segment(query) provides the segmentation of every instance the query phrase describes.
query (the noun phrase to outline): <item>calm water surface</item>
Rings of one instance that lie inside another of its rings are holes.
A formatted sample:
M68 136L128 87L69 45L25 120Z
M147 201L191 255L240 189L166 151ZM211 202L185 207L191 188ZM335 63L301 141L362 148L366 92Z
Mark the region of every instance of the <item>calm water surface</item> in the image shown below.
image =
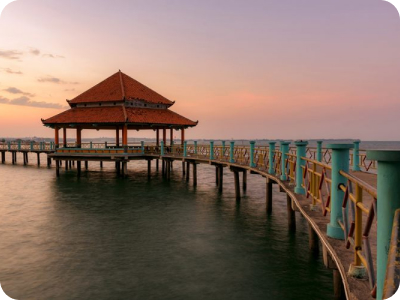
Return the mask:
M225 170L223 193L218 193L215 183L215 169L207 165L198 165L198 185L196 189L182 178L180 163L176 162L171 182L167 182L153 169L152 178L148 181L145 162L130 162L129 175L126 179L117 178L110 162L101 171L97 163L89 163L90 172L84 172L78 180L75 170L61 172L61 177L57 180L54 168L36 167L34 157L30 155L30 166L10 166L11 156L7 157L8 164L0 166L0 283L7 294L14 299L189 299L332 299L332 272L324 268L321 257L312 256L308 248L308 229L306 221L297 214L297 233L288 233L286 214L286 196L275 189L273 213L269 218L265 212L265 179L256 175L248 175L248 189L239 205L234 199L233 174Z

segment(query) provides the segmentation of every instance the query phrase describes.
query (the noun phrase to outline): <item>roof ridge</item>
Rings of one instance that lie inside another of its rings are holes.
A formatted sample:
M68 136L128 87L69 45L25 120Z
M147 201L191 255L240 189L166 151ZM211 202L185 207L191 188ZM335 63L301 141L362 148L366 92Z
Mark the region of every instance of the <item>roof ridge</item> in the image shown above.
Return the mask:
M119 73L121 88L123 100L125 100L125 89L123 83L122 77L122 73L120 69L119 72Z

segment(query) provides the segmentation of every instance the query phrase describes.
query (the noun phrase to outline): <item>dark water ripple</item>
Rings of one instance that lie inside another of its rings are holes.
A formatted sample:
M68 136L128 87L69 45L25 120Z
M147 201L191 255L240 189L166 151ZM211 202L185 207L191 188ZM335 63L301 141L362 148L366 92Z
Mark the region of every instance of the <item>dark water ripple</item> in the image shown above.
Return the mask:
M97 163L89 163L90 171L77 178L74 170L62 174L60 179L55 178L55 169L37 168L32 160L30 166L0 165L0 197L1 201L0 236L0 283L10 297L21 300L30 299L332 299L332 273L324 268L321 258L312 256L308 249L307 222L297 214L297 234L288 233L287 227L285 195L274 190L274 210L271 216L265 215L265 179L255 175L248 175L248 189L239 205L234 199L233 175L225 169L223 194L218 193L215 183L215 169L207 165L198 165L198 188L182 179L180 163L176 162L171 182L166 182L153 170L152 178L148 181L145 163L135 162L129 163L129 177L125 179L117 178L110 163L101 171Z

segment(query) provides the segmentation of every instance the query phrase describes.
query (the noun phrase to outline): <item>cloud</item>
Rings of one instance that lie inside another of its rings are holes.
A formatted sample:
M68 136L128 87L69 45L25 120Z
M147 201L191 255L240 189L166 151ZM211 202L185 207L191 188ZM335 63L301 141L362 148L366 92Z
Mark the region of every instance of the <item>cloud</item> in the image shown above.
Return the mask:
M1 96L0 97L0 103L9 103L9 99L5 98Z
M20 75L24 74L20 71L14 71L9 68L4 68L0 69L7 73L10 74L14 74Z
M17 88L13 87L9 87L9 88L3 90L13 94L21 94L27 96L32 97L36 96L33 94L24 92Z
M30 53L36 56L40 55L40 50L35 48L30 48Z
M23 54L24 53L16 50L0 50L0 57L7 59L13 60L17 60L20 59Z
M59 55L48 54L44 54L41 56L45 57L57 59L58 58L62 59L66 57Z
M25 96L24 96L10 100L1 96L0 97L0 103L12 105L33 107L42 108L63 109L68 108L58 103L52 103L41 101L33 101L29 98Z
M63 90L68 92L71 91L75 91L75 89L73 88L71 89L67 89Z
M46 83L46 82L58 84L71 84L75 85L80 83L76 82L67 82L56 77L50 76L46 76L48 77L43 77L38 79L39 82Z

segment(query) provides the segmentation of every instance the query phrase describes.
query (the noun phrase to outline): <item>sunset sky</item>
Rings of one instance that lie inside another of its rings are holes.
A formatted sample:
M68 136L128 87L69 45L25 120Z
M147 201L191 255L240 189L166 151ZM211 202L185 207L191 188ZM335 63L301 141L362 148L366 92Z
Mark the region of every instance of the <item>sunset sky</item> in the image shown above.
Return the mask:
M394 6L381 0L262 0L258 1L210 0L197 1L183 0L116 0L110 1L96 0L17 0L5 8L0 18L0 137L53 136L53 131L42 126L40 119L50 117L66 109L66 99L71 99L120 70L176 103L171 109L193 120L199 120L199 126L187 131L187 138L237 139L356 138L364 140L400 140L400 17ZM83 137L96 136L113 136L114 132L84 132ZM131 132L130 137L149 137L155 134L150 132Z

